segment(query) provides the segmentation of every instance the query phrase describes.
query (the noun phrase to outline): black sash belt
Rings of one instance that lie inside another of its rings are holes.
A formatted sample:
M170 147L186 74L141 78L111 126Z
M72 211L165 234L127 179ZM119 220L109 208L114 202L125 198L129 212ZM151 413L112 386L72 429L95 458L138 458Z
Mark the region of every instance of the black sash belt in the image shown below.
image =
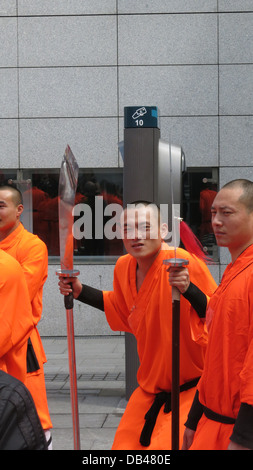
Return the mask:
M34 372L40 369L40 368L32 343L30 338L28 339L27 348L27 372L29 373Z
M225 416L217 413L206 407L202 405L204 414L208 419L219 422L223 424L235 424L236 420L234 418Z
M166 392L162 391L156 395L153 403L150 408L145 415L145 422L141 434L140 438L140 442L142 446L146 447L150 445L151 436L156 423L157 418L161 408L165 403L164 409L164 413L169 413L171 410L171 392ZM180 386L180 392L188 390L196 386L199 380L199 376L198 378L192 380Z

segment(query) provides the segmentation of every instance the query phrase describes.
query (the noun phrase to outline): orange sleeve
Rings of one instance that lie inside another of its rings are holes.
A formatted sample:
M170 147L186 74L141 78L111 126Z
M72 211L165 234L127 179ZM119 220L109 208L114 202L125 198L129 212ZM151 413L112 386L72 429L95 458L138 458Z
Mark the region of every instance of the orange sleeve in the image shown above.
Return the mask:
M114 331L123 331L133 333L128 322L129 310L126 301L125 296L128 294L127 289L125 289L123 294L122 286L127 277L126 270L122 271L121 267L121 262L120 260L116 263L114 271L113 291L103 291L104 309L106 317L110 327Z
M32 301L40 288L42 287L45 282L47 278L48 262L48 255L46 246L43 241L36 237L28 238L24 232L22 243L21 243L17 258L24 272L30 296L30 300Z
M253 406L253 370L252 366L253 362L253 274L249 274L248 279L249 284L248 293L249 310L248 313L249 322L248 335L248 347L244 362L243 367L240 373L240 397L241 401L250 405ZM238 318L238 331L240 326L240 321Z
M25 344L34 326L33 321L29 295L22 269L17 261L9 255L0 250L0 270L1 274L0 278L0 303L1 307L0 312L0 363L2 368L3 364L18 361L19 351L21 347Z
M205 263L201 260L200 260L195 256L190 257L189 272L191 281L205 294L207 299L207 303L209 302L210 298L216 289L217 285L212 276L208 268ZM191 305L190 310L190 327L192 340L198 344L205 346L207 343L208 337L208 333L205 320L200 318Z

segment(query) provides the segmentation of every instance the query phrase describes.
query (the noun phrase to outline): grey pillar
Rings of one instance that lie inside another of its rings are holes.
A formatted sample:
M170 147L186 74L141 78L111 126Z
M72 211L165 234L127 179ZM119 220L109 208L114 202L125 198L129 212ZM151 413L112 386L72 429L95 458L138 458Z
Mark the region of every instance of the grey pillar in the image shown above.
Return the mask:
M123 184L123 199L124 207L137 200L146 200L158 204L168 204L168 220L169 230L171 230L171 209L170 170L170 164L172 165L173 171L174 203L180 205L181 197L181 188L183 155L181 147L172 146L160 140L160 135L158 109L154 106L148 107L143 106L141 107L126 107L124 110L124 161ZM138 385L136 376L139 365L139 360L136 345L136 340L132 334L126 333L125 337L126 367L126 399L128 400L132 393Z

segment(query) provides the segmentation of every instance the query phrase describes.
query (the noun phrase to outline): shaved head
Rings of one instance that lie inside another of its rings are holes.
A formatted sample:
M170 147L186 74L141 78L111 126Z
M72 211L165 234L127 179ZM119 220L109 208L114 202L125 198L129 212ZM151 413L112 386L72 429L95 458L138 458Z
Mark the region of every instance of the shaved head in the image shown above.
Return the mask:
M249 213L253 212L253 184L250 180L244 179L235 179L226 184L221 188L224 189L229 189L233 190L234 189L241 188L243 192L239 198L240 202L245 205Z
M0 191L7 191L7 190L11 192L12 196L12 200L15 206L17 206L21 204L23 205L23 198L21 193L15 186L9 185L1 185L0 187Z

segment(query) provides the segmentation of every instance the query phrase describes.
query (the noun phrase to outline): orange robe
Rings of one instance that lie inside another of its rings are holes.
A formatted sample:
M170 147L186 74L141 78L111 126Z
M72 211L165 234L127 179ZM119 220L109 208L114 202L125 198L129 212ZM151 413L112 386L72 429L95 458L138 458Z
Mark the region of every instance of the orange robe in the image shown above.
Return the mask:
M241 403L253 404L253 246L249 246L237 259L234 264L230 263L224 273L221 283L209 303L207 313L207 321L210 326L209 338L203 374L198 386L199 392L199 400L204 406L221 415L236 419ZM233 431L234 424L224 424L208 419L203 415L199 422L191 449L216 450L226 450Z
M15 377L26 384L26 362L27 340L33 327L33 320L28 290L22 269L17 261L0 249L0 252L0 321L0 369Z
M39 364L39 369L35 372L27 373L27 387L32 395L36 406L37 411L44 429L48 429L52 427L47 401L44 372L43 365L46 361L46 357L39 333L36 326L41 319L42 311L42 303L43 287L47 278L48 258L46 244L35 235L27 231L20 222L16 230L15 230L0 243L0 248L15 258L20 264L24 273L28 288L32 310L34 326L30 336L31 341Z
M174 258L174 251L166 249L168 245L164 244L162 249L151 266L138 292L136 288L136 259L129 254L119 258L116 264L114 274L114 290L110 292L104 292L104 301L105 313L110 326L114 330L126 331L134 334L137 340L137 346L140 363L137 376L139 386L131 396L115 436L113 449L170 449L171 442L170 431L171 413L165 414L162 407L158 416L149 447L143 447L139 441L141 431L145 421L144 417L154 400L156 393L163 391L171 392L171 327L172 305L171 288L168 281L167 267L163 263L163 259ZM181 296L181 321L180 344L181 363L180 374L180 385L200 376L202 372L207 336L207 332L205 326L187 300ZM216 284L205 264L182 249L177 249L177 257L189 259L189 270L192 282L210 296L216 288ZM182 438L183 428L189 405L195 392L196 387L181 393L181 409L180 414L182 423L180 433Z

